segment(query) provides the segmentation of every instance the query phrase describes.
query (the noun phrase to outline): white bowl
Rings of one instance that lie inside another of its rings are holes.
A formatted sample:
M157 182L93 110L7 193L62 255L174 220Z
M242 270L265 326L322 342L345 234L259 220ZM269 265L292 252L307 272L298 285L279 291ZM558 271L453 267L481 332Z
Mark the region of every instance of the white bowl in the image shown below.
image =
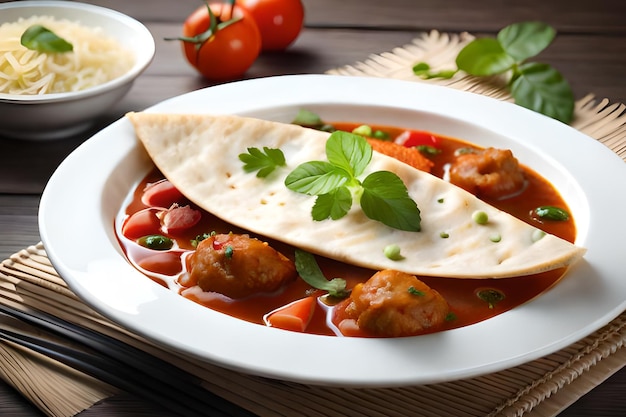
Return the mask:
M78 22L82 25L101 28L105 34L119 41L134 54L135 60L133 67L123 75L108 82L81 91L35 95L0 94L0 136L16 138L45 140L66 137L89 128L97 119L117 102L128 92L136 78L145 70L152 60L155 52L155 44L152 35L144 25L132 18L117 11L93 5L69 1L17 1L0 4L0 24L37 15L51 16L57 19L65 19Z

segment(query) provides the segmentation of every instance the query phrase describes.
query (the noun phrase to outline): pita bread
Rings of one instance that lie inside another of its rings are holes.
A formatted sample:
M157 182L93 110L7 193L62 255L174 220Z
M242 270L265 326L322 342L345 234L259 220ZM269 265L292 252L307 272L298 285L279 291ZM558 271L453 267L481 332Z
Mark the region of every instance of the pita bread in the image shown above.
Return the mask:
M316 160L326 160L325 143L330 134L293 125L235 116L129 113L127 117L134 126L137 136L158 168L178 189L197 205L231 223L257 234L282 241L310 252L348 263L377 270L394 269L417 275L463 278L497 278L526 275L567 266L583 256L585 250L553 235L546 235L537 241L537 229L514 217L485 203L466 191L434 176L415 169L394 159L375 152L366 173L382 170L393 171L403 180L422 213L421 232L409 232L396 230L367 218L356 204L341 220L312 221L311 210L315 198L289 190L284 184L285 176L301 163ZM266 178L257 178L254 173L246 173L238 156L250 147L280 148L285 155L288 167L279 169ZM388 259L383 252L390 243L398 245L404 258L398 261ZM478 225L471 218L476 210L487 212L489 219L488 225ZM490 238L500 234L501 240L495 244ZM448 238L441 238L441 232L448 233Z

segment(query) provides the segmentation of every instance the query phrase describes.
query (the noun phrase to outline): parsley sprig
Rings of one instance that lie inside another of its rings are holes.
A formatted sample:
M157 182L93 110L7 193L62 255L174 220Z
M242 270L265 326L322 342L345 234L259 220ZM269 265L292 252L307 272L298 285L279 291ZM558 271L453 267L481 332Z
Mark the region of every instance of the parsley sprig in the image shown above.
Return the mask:
M286 177L285 184L290 190L317 197L312 210L312 218L317 221L329 219L337 220L345 216L352 206L355 198L359 201L362 210L367 217L399 230L412 231L419 231L421 222L420 211L408 194L408 190L402 180L394 173L387 171L377 171L370 174L362 180L360 179L371 160L373 152L371 145L362 136L337 130L331 134L326 143L326 153L328 161L312 161L301 164Z
M264 147L262 152L259 148L251 147L247 149L248 153L243 153L238 156L241 161L244 162L244 170L247 172L251 172L258 171L256 176L260 178L265 178L270 174L278 167L287 165L285 159L283 152L279 149Z
M573 93L569 84L559 72L548 64L535 62L527 62L528 59L536 56L551 44L556 35L555 29L545 23L532 21L512 24L499 31L496 38L485 37L476 39L466 45L459 53L456 58L457 69L440 71L432 71L429 65L423 62L417 63L413 68L413 73L425 79L434 78L450 78L460 71L479 77L491 76L508 72L510 76L507 86L517 104L566 123L572 121L575 102Z

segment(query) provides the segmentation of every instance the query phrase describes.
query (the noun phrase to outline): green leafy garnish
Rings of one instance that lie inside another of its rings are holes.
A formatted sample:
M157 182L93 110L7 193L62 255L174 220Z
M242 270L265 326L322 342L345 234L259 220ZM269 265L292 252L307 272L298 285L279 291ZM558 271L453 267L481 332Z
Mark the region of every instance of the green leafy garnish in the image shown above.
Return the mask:
M408 288L408 292L413 295L420 296L424 296L425 294L425 293L421 291L416 289L415 287L411 286Z
M476 294L481 300L485 301L490 309L493 309L498 302L502 301L505 297L504 293L496 289L489 288L487 289L478 290Z
M419 210L415 202L410 198L406 186L396 174L386 171L379 171L369 174L363 181L359 180L371 160L373 152L368 142L361 136L346 132L336 131L330 135L326 143L326 152L328 161L312 161L301 164L286 177L285 184L290 190L308 195L317 196L312 212L312 218L317 221L328 219L337 220L347 214L355 199L359 201L364 214L369 218L396 229L410 231L419 231L421 219Z
M319 115L309 110L301 109L291 123L298 125L323 131L332 132L336 130L332 125L323 122Z
M349 295L350 291L346 289L346 281L341 278L334 278L328 281L320 269L313 255L305 251L297 249L295 251L295 263L296 269L300 277L308 284L317 289L327 291L331 296L341 298L347 297Z
M20 41L23 46L34 51L46 53L61 53L73 51L73 45L57 35L42 25L33 25L26 29L26 30L22 35Z
M459 53L456 58L457 71L463 71L468 74L481 77L509 73L508 87L516 103L527 108L566 123L572 121L574 109L574 98L570 85L557 70L547 64L525 62L530 58L534 57L550 45L556 36L556 30L545 23L532 21L512 24L499 31L496 38L478 38L466 45ZM423 78L450 78L451 71L435 72L431 71L427 63L418 63L413 68L414 74Z
M138 244L149 249L156 250L168 250L172 248L174 243L172 239L162 235L149 235L139 238L137 241Z
M262 151L254 147L247 148L248 153L239 154L239 158L244 164L244 170L247 172L251 172L258 171L256 175L257 177L262 178L266 177L274 171L278 167L286 165L284 154L280 149L275 149L267 147L264 147Z
M537 216L543 219L551 220L556 221L567 221L569 218L569 214L566 210L553 206L539 206L534 211Z

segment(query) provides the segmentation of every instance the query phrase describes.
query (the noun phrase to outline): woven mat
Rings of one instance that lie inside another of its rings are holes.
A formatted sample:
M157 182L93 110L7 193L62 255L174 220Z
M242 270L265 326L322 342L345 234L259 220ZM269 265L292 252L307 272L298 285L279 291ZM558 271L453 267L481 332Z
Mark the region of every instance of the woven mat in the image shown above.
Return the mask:
M520 366L484 376L439 384L378 389L349 389L312 386L241 374L209 364L199 364L178 353L172 353L118 326L87 307L67 286L52 267L41 243L18 252L0 264L0 303L25 310L35 308L116 338L169 361L202 379L205 388L261 416L339 416L356 414L366 416L487 416L553 416L626 364L626 312L619 316L598 331L558 352ZM49 417L73 416L96 403L117 393L116 389L54 361L9 343L0 343L0 376L19 391ZM436 68L449 68L459 50L472 38L469 34L453 35L431 32L423 34L408 45L380 55L371 56L367 61L329 71L334 74L397 78L425 82L413 76L410 69L415 62L426 61ZM611 104L606 100L597 101L590 95L578 101L573 127L602 142L626 160L626 117L624 104ZM459 75L453 79L428 81L492 96L504 100L511 100L495 79L485 82Z

